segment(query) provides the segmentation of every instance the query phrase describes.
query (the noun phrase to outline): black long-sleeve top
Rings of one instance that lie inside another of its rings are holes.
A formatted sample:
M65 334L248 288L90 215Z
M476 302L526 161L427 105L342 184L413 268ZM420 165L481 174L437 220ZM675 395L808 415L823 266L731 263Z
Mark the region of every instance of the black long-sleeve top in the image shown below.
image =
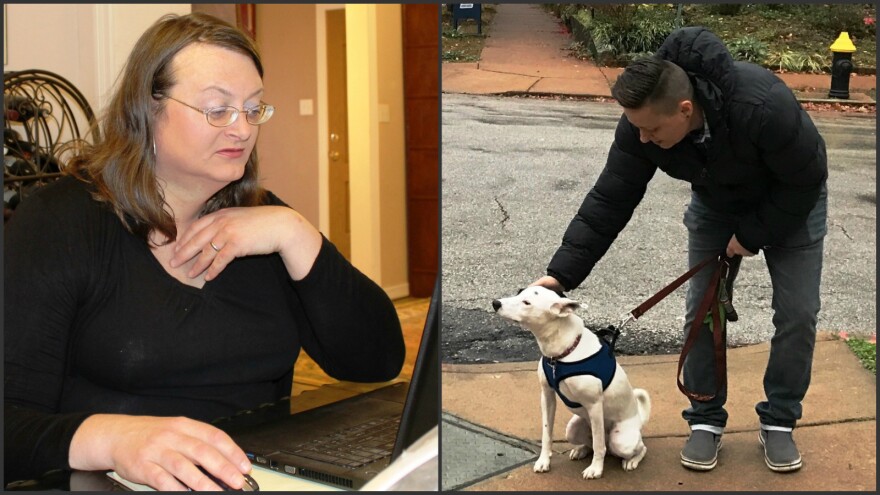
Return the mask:
M5 290L4 313L5 351L5 482L38 476L49 469L68 468L69 444L76 429L90 414L103 413L188 417L208 421L290 395L294 364L301 347L332 377L343 380L370 382L390 380L400 372L405 352L400 324L392 303L382 289L346 261L326 238L308 276L293 282L278 254L237 258L201 289L183 284L165 271L146 243L129 233L110 209L90 197L87 184L68 176L42 188L20 205L5 229ZM276 196L269 194L269 204L284 205Z

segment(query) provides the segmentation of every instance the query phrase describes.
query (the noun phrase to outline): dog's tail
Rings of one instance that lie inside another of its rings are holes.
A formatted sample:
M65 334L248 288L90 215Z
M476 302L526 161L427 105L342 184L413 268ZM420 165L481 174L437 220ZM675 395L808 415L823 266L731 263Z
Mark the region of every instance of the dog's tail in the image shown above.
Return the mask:
M651 411L651 401L648 393L643 389L637 388L632 391L637 401L639 415L643 425L647 423L650 417Z

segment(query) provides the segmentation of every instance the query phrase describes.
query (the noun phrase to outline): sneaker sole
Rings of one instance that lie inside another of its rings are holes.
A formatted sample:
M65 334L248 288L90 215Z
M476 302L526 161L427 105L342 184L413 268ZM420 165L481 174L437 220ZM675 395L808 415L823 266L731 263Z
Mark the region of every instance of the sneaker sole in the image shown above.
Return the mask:
M699 471L709 471L715 468L717 464L717 459L718 453L721 449L722 445L722 441L720 439L716 451L716 456L709 462L702 462L686 458L682 453L680 456L681 464L686 468Z
M769 469L775 472L790 472L798 470L802 467L802 459L800 458L793 462L788 464L775 464L767 457L765 442L759 430L759 441L761 446L764 451L764 455L765 463Z

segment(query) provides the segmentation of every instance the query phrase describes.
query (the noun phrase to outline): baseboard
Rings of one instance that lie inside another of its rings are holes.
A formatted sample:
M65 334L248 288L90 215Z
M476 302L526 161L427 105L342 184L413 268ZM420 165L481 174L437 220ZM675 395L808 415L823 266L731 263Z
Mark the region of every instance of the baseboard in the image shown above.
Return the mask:
M388 287L383 287L383 289L389 297L389 298L393 300L403 298L409 296L409 284L407 283L397 285Z

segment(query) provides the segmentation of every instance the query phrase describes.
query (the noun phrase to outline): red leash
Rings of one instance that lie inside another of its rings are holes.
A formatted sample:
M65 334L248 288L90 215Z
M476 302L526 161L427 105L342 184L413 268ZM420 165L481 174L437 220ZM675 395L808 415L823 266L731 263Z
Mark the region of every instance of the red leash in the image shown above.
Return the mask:
M724 257L720 256L713 261L716 267L709 286L706 291L696 316L692 323L691 327L680 356L676 375L678 388L686 396L697 401L704 402L712 400L726 384L727 378L726 353L726 320L722 317L723 311L723 303L721 299L721 288L724 284L728 273L729 263ZM710 310L712 315L712 325L711 329L714 339L716 390L713 394L696 393L686 388L681 380L681 373L685 359L697 338L707 314Z
M600 336L612 334L612 349L621 328L630 321L638 318L705 267L710 265L714 266L714 272L700 305L680 355L676 377L679 390L688 397L694 400L704 402L713 399L726 383L726 320L721 317L725 303L722 299L721 294L727 278L730 261L724 253L718 255L713 255L703 260L627 314L618 327L600 330ZM688 390L681 381L681 373L685 359L695 342L706 316L711 310L712 316L712 331L714 335L715 370L717 390L712 394L702 394Z

